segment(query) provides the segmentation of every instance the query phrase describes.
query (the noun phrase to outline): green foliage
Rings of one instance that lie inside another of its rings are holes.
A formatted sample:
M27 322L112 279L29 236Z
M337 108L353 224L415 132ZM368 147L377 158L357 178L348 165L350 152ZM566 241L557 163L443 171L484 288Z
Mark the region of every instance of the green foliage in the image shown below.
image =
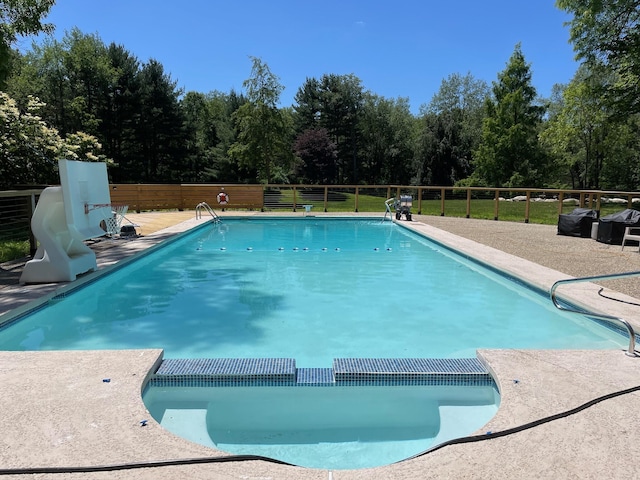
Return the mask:
M521 187L526 186L541 186L546 178L547 158L538 142L538 131L541 124L544 108L534 104L537 92L531 83L531 71L518 44L504 71L498 74L498 81L493 83L493 92L494 100L487 100L487 114L483 124L482 140L475 154L476 174L491 186Z
M638 115L633 115L623 120L609 114L608 104L602 94L601 86L607 82L607 77L590 71L585 64L579 69L574 78L561 92L562 99L555 108L540 136L542 142L556 159L557 170L556 179L569 178L565 183L576 189L638 189L638 140L634 132L637 131Z
M26 257L29 253L30 249L30 244L28 240L6 240L0 238L0 263L6 262L20 258Z
M413 173L412 169L413 165L415 120L410 111L408 99L404 98L393 100L369 94L364 97L359 122L360 157L358 178L366 184L387 183L409 184Z
M11 50L12 45L16 40L18 36L34 35L40 32L50 33L53 29L53 25L42 22L43 18L47 15L55 0L2 0L0 3L0 89L4 89L6 80L10 72L12 60L14 56Z
M331 141L335 143L338 152L335 163L328 167L324 176L330 179L331 183L359 183L359 147L362 141L359 137L365 94L360 79L353 75L345 75L325 74L319 79L308 78L295 95L296 104L294 108L295 115L296 135L299 135L309 128L323 128L327 130Z
M247 93L247 101L233 114L239 134L236 141L229 149L229 155L242 165L256 170L260 182L270 183L276 178L280 180L287 179L293 160L291 148L290 128L291 117L277 107L279 98L283 88L278 79L260 59L252 57L252 69L251 76L244 83Z
M434 96L429 104L421 107L422 114L416 151L417 178L415 183L431 185L452 185L472 173L472 154L479 144L482 133L482 121L484 117L484 106L489 94L489 88L484 81L475 80L471 74L464 76L454 74L443 80L438 92Z
M615 114L621 117L640 112L640 0L630 0L604 1L600 0L557 0L555 5L573 15L570 25L570 35L578 58L585 60L593 72L599 71L614 75L612 81L602 86L603 95L614 108Z

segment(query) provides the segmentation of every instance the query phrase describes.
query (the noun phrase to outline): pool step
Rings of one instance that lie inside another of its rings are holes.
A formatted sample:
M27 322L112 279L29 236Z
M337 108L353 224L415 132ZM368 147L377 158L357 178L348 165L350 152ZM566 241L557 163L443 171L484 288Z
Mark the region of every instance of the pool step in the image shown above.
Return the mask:
M149 382L154 386L181 386L185 387L228 386L368 386L399 385L450 385L485 386L494 384L493 379L481 362L477 358L457 359L412 359L356 358L334 359L332 368L296 368L294 359L280 358L241 359L165 359Z

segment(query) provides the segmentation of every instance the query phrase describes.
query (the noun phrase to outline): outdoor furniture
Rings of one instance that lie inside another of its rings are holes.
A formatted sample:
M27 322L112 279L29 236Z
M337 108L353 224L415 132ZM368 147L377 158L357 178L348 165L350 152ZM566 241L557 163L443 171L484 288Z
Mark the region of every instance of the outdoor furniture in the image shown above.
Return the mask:
M594 210L583 208L576 208L571 213L559 215L558 224L558 235L563 235L587 238L591 237L591 231L593 222L597 219L597 212Z
M637 246L640 252L640 227L626 227L623 237L622 244L622 251L628 241L634 242L634 246Z
M626 227L640 228L640 212L631 208L605 216L599 219L597 241L602 243L619 245L623 245L623 239Z

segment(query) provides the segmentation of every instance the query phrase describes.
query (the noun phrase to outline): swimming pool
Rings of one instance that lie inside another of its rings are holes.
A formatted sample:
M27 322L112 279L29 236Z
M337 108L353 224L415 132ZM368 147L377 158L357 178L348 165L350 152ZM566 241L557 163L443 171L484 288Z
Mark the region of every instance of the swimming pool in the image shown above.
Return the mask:
M85 287L61 297L0 330L0 350L26 350L163 348L169 358L280 357L295 358L298 367L330 367L333 358L445 358L474 357L477 348L596 349L621 347L625 337L584 317L559 312L542 292L538 292L388 221L308 218L304 219L229 220L194 231Z

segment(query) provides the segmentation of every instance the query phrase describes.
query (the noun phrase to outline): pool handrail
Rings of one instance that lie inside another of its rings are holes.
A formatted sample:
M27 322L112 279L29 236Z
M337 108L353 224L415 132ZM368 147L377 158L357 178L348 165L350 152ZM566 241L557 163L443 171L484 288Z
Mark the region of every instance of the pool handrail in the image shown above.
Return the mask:
M200 202L196 207L196 219L200 219L202 216L202 210L206 210L212 217L213 218L215 223L219 222L222 220L220 218L210 206L205 202Z
M385 214L383 218L383 223L386 219L388 213L389 214L390 220L393 221L392 214L390 206L390 203L395 203L396 198L389 198L384 202L385 204L386 209Z
M612 274L607 274L573 278L556 281L552 286L550 290L550 297L556 308L567 312L578 313L614 323L620 323L625 327L629 335L629 345L627 351L625 352L627 356L637 357L638 355L635 351L635 331L633 327L628 321L618 317L594 312L576 309L559 303L556 295L556 291L559 286L565 284L587 282L595 280L605 280L629 277L640 276L640 271Z

